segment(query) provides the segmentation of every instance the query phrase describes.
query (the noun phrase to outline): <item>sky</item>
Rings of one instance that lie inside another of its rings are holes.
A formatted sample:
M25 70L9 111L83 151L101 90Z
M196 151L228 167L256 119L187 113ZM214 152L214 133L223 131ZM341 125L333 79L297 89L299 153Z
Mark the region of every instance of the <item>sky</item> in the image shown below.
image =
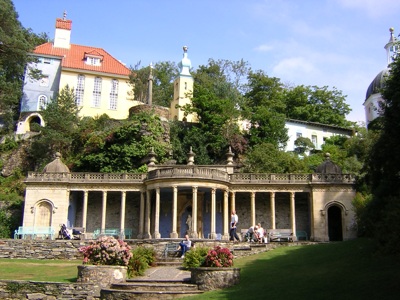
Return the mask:
M184 46L188 46L188 55L195 70L200 65L207 65L209 59L245 60L253 70L263 70L268 76L280 78L281 82L293 85L327 86L341 90L352 110L346 119L357 122L365 122L364 103L367 88L376 75L388 65L384 47L390 38L389 28L393 27L396 38L400 31L400 0L394 0L184 0L13 0L21 25L37 33L46 32L53 40L56 18L62 18L65 10L68 19L72 21L71 43L102 48L129 67L141 62L141 67L164 61L179 62L182 58Z

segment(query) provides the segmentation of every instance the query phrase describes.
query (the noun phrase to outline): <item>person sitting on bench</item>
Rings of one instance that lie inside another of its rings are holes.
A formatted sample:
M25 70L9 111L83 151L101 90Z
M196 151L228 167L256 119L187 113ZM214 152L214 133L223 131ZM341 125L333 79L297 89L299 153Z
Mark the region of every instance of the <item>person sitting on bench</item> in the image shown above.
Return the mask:
M181 258L184 258L186 252L191 248L192 244L192 243L189 238L189 235L186 234L185 237L185 239L181 241L179 245L181 247L179 248L181 251Z

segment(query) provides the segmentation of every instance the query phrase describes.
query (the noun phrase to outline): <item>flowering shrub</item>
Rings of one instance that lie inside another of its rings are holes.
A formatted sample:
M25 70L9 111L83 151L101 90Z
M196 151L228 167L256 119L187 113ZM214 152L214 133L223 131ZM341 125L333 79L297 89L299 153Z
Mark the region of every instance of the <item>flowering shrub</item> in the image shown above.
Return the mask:
M121 240L118 240L113 237L109 236L103 236L92 242L87 246L80 247L79 250L84 256L83 264L104 265L116 265L127 266L132 255L131 251L131 247L125 242Z
M208 267L232 267L233 265L233 255L228 248L223 248L219 246L217 246L213 249L209 250L205 259L203 266Z

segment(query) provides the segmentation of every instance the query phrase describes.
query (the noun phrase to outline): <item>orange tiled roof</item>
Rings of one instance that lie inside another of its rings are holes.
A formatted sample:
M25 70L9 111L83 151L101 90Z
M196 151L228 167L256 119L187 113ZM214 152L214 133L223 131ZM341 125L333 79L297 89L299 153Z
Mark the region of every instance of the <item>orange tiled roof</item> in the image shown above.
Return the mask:
M56 28L61 29L71 30L72 26L72 22L71 20L67 20L59 18L57 18L56 21Z
M62 68L70 68L74 69L92 71L108 73L127 76L130 74L130 70L120 62L103 49L94 47L85 46L81 45L71 44L69 49L63 48L57 48L53 47L53 43L50 42L37 46L33 52L36 54L41 54L45 55L58 56L62 58ZM98 56L102 56L101 66L88 65L85 61L85 57L90 53L94 53Z

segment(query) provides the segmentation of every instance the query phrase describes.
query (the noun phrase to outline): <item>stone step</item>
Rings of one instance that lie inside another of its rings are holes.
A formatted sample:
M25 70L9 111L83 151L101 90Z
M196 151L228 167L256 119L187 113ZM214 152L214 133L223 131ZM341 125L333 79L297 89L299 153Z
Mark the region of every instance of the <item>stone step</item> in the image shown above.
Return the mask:
M127 278L126 283L134 284L135 283L142 284L140 283L152 284L156 284L154 285L161 284L175 284L177 285L182 284L186 284L190 283L191 278L189 277L182 279L184 280L172 279L150 279L144 278L138 277L140 278L136 278L128 279Z
M157 266L181 266L183 261L183 259L179 258L180 259L170 260L161 260L161 259L156 261Z
M156 290L150 291L141 291L143 290L137 291L126 290L108 289L102 289L100 297L101 299L112 300L118 300L125 299L123 300L136 299L145 299L149 300L168 299L173 299L192 296L196 295L204 293L200 290L186 291L182 291L178 290L172 291L160 291Z
M183 282L178 283L172 282L173 283L147 282L127 282L125 283L111 284L111 289L116 290L142 291L158 291L156 292L163 291L197 291L199 287L195 284L187 283L181 283Z

